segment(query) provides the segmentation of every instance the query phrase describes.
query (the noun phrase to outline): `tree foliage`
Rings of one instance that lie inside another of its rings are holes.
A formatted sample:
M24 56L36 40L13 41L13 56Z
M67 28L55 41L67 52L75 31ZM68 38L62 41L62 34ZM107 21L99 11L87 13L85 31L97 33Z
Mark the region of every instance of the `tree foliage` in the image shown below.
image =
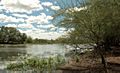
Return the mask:
M120 1L116 0L84 0L81 5L80 4L76 6L70 7L66 9L67 8L64 8L58 11L55 17L62 16L63 16L63 19L58 22L59 25L68 29L70 29L74 28L74 30L71 30L69 34L69 37L72 38L70 41L78 43L78 41L80 41L84 43L90 43L101 44L105 46L108 46L119 45L120 41L120 12L119 14L120 8ZM65 5L68 6L70 5ZM80 5L81 7L79 7Z
M82 0L82 6L81 3L76 3L79 5L73 5L72 7L69 5L67 5L66 4L67 8L65 7L56 12L54 20L55 19L59 19L62 15L62 19L57 23L62 27L64 27L70 30L69 36L67 37L71 38L68 40L71 41L71 44L79 45L80 40L82 44L83 43L88 43L88 44L92 43L96 44L95 49L98 53L97 54L101 56L102 64L104 64L104 68L106 69L106 64L105 60L104 55L105 50L107 49L107 50L111 48L111 46L120 46L120 11L120 0ZM107 70L105 70L106 72L107 73ZM76 1L78 0L73 0ZM71 30L72 29L74 30Z
M25 33L20 33L16 28L10 27L6 27L2 26L1 28L0 26L0 43L3 44L23 44L25 41L27 37Z

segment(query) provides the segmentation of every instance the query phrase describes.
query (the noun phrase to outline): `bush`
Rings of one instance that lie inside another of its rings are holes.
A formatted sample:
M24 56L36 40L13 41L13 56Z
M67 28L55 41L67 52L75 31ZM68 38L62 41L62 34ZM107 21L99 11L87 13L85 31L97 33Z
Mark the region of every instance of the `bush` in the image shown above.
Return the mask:
M25 71L29 70L42 71L50 71L54 70L59 66L65 64L65 58L61 56L56 56L56 57L42 58L38 59L40 58L36 58L26 59L22 62L20 63L12 63L7 66L7 69L10 70L19 71L17 70L21 71L25 70Z

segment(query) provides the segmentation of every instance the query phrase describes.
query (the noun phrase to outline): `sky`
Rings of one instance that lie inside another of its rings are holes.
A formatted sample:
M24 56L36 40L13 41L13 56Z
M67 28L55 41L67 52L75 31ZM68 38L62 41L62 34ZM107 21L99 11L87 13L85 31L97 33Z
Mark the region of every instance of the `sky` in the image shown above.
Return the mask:
M32 37L32 38L49 39L55 39L66 33L64 30L66 29L64 28L59 28L54 25L53 24L51 21L53 18L52 16L53 14L52 10L55 11L60 9L60 6L58 6L56 0L1 0L0 3L0 26L13 27L17 28L21 33L26 33L27 35Z

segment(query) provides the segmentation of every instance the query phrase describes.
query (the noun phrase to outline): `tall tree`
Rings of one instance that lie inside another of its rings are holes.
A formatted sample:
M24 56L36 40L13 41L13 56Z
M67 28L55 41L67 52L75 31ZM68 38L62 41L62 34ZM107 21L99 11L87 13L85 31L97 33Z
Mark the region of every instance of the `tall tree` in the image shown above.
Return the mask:
M110 46L117 45L119 45L120 41L120 12L119 14L120 8L120 1L116 0L83 0L82 2L78 3L76 4L78 5L74 5L74 1L72 1L74 6L66 5L67 7L68 8L64 7L58 11L57 11L55 15L55 19L57 19L56 16L59 18L62 17L62 19L58 23L59 25L68 29L70 29L74 28L74 30L71 30L70 34L68 35L73 39L71 40L73 44L78 43L78 41L86 41L90 43L95 43L97 45L95 49L97 49L97 50L101 56L102 62L104 64L104 68L106 66L104 57L103 52L106 49L110 49ZM76 33L78 34L75 34ZM73 37L75 38L72 38Z

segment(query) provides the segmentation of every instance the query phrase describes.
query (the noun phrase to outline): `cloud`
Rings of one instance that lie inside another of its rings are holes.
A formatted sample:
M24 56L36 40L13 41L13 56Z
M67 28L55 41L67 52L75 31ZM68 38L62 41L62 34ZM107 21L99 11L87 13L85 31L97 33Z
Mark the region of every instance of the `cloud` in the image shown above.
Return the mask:
M11 12L22 12L31 13L32 11L37 9L38 11L38 9L41 10L43 9L42 5L41 5L39 0L13 0L15 1L11 0L1 0L1 4L0 5L4 5L2 6L6 9L4 10L7 10Z
M59 10L60 8L60 6L56 6L52 4L54 3L48 2L43 2L42 5L50 8L53 10Z
M61 8L58 6L51 6L51 9L54 10L59 10Z
M17 28L21 28L24 29L22 28L27 29L29 28L32 29L34 28L32 24L8 24L4 26L7 27L12 27Z
M49 29L52 31L54 31L58 29L57 27L53 27Z
M54 18L51 16L46 16L47 21L48 20L52 20Z
M47 7L52 6L53 6L53 3L49 2L43 2L42 5Z
M35 25L39 28L41 28L48 29L54 28L56 27L52 24L48 24L50 25Z
M56 27L52 24L50 24L43 27L50 28L54 28Z
M4 26L7 27L12 27L16 28L18 26L15 24L8 24Z
M12 15L16 17L25 18L27 18L30 17L25 14L21 14L13 13Z
M14 17L5 15L4 14L0 14L0 22L24 22L24 19L20 18L18 19Z
M86 10L87 8L88 7L83 7L77 8L79 7L74 7L74 10L77 11Z
M67 29L65 28L59 28L60 31L65 31Z
M30 35L33 39L37 38L42 39L48 39L48 40L52 39L56 39L62 35L64 35L64 33L50 32L45 32L45 30L40 29L32 30L28 30L24 31L19 29L21 31L19 32L26 33L29 37Z
M30 28L34 28L32 24L20 24L19 23L18 28L27 28L25 29Z
M12 16L8 16L4 14L0 14L0 22L6 22L4 23L9 22L17 22L17 23L21 22L29 24L35 23L40 24L48 24L50 19L51 21L53 18L53 17L48 15L48 17L45 13L41 13L41 14L37 16L34 16L30 15L32 16L28 16L25 14L12 14ZM14 16L16 17L13 17ZM18 19L18 17L19 17L19 18ZM24 19L25 18L27 19Z
M58 6L54 6L52 2L42 2L39 0L1 0L0 5L0 23L5 23L5 26L8 27L13 27L17 28L20 32L25 33L29 36L34 37L32 38L48 39L55 39L64 34L65 33L51 32L52 29L52 31L57 29L57 27L56 27L49 21L53 19L53 18L49 13L45 13L47 12L43 9L48 9L47 11L49 11L49 9L56 10L58 10L61 8ZM37 26L39 27L41 28L37 28ZM50 29L50 31L47 30ZM42 8L45 7L47 8ZM43 11L44 11L46 12L42 12ZM45 24L47 25L44 25ZM26 30L23 30L24 29Z
M42 24L46 24L50 22L48 21L53 19L53 17L52 16L48 16L44 13L40 13L42 14L38 16L31 16L25 21L28 23L33 23Z
M86 10L88 8L86 7L76 7L72 8L68 8L70 9L66 10L66 13L69 13L77 11L77 12L82 10Z

